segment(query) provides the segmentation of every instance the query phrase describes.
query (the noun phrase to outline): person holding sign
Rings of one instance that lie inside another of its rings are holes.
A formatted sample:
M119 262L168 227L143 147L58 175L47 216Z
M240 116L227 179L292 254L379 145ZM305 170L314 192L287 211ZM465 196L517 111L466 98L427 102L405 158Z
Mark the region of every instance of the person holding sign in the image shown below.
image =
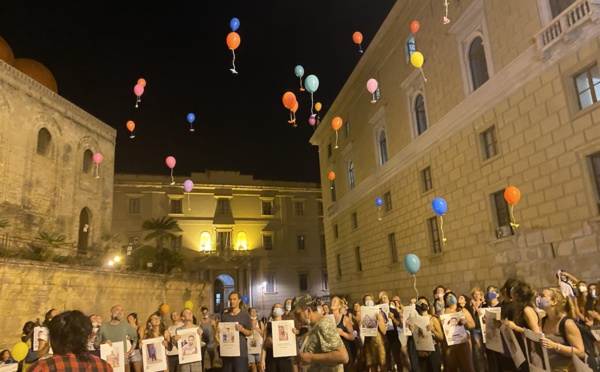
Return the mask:
M246 337L253 336L252 325L252 320L250 314L242 309L243 303L239 293L234 291L230 293L229 300L231 307L227 312L222 315L222 323L237 323L234 330L231 331L242 335L235 334L234 336L239 338L239 356L235 357L226 357L221 355L223 363L222 368L223 372L240 371L246 371L248 368L248 349Z
M190 339L191 335L181 331L188 329L196 329L199 338L201 338L203 332L201 328L197 327L194 323L194 317L190 309L186 308L181 313L181 320L185 323L176 330L178 334L171 337L176 341L176 345L181 355L192 355L198 351L195 345L195 336ZM182 364L180 360L178 372L202 372L202 363L200 359L189 363L186 361ZM180 341L183 339L186 342L182 347ZM180 333L184 334L183 337ZM192 330L187 332L193 332Z
M421 317L426 317L429 321L427 329L431 334L433 340L435 351L418 351L419 361L419 370L425 372L437 372L441 371L441 352L439 344L440 344L444 337L438 317L432 316L433 310L425 296L420 296L415 304L415 308ZM420 337L417 329L417 336L414 335L415 329L411 324L411 330L413 333L413 337Z
M457 309L457 296L452 292L448 292L443 296L445 307L441 316L445 336L446 336L442 346L445 371L452 372L457 372L460 367L460 372L475 372L471 351L466 333L467 329L471 330L475 327L475 323L470 313L464 308L459 311Z
M292 372L293 370L292 360L288 357L274 357L273 352L273 321L281 321L284 313L283 306L279 303L275 303L272 308L271 314L273 320L267 323L265 331L265 338L263 344L263 348L261 360L263 368L270 372ZM275 335L279 335L277 331Z

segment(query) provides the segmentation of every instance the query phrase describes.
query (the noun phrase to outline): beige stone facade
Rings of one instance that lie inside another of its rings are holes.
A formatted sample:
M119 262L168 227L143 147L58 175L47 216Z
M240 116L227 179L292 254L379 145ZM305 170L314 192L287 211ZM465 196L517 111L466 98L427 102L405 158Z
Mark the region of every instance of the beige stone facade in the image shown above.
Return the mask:
M324 181L330 171L336 172L334 201L328 180L322 186L326 215L324 221L331 292L348 294L357 299L367 292L390 291L406 297L414 295L413 278L403 269L403 258L410 252L420 257L421 268L416 277L419 293L429 296L438 283L465 294L474 286L499 285L509 276L521 277L537 288L555 283L555 270L562 268L583 279L594 282L599 278L598 228L600 223L598 166L592 166L600 147L600 80L597 69L600 61L600 2L596 0L577 0L567 9L551 9L548 1L450 1L450 24L442 24L444 6L434 7L428 2L397 2L310 141L319 148L321 176ZM415 48L426 56L423 71L428 82L408 61L409 23L416 18L420 23ZM513 211L518 227L510 230L508 206L501 195L507 186L517 186L523 195ZM430 205L437 196L446 199L449 208L443 219L443 234L448 240L442 244L442 227ZM374 105L364 86L369 78L378 79L382 96ZM339 131L339 148L335 150L335 134L330 125L335 116L343 117L344 125ZM374 202L378 196L384 198L381 212ZM483 69L489 76L480 84ZM583 89L587 83L593 92Z
M192 173L189 178L177 177L173 186L169 176L115 174L113 230L126 240L130 252L143 243L147 231L141 231L142 222L152 218L173 217L181 228L180 237L169 243L171 248L189 257L190 269L200 271L202 280L210 284L211 297L202 305L217 313L227 306L228 293L235 289L250 299L250 305L259 309L261 315L268 316L272 305L303 292L323 297L329 295L326 274L321 191L317 184L255 180L252 176L242 175L238 172L208 171L204 173ZM194 182L194 189L189 193L184 192L182 184L187 178Z

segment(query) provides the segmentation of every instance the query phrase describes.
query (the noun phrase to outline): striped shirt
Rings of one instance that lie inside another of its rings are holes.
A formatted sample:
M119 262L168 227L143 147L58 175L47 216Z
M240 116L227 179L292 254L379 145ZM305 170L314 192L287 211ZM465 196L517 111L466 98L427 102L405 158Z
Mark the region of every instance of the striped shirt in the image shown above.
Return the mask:
M54 371L77 372L113 372L113 368L105 361L94 355L77 356L74 354L70 353L65 355L53 355L52 357L45 359L41 359L34 363L28 368L28 372L49 372Z

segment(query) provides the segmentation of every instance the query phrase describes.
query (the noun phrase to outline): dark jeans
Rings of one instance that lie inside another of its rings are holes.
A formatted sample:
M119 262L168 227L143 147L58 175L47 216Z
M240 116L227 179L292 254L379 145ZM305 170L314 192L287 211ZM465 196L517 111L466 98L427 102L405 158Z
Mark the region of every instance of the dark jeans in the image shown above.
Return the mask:
M168 358L168 368L169 372L177 372L179 363L179 359L178 355L169 355Z
M248 372L248 356L245 357L222 357L222 372Z

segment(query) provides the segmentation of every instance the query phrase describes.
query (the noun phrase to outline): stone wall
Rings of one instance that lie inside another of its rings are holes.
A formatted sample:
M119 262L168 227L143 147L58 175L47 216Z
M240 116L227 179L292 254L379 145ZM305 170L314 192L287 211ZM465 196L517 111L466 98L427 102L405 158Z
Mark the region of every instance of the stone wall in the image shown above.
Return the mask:
M84 268L77 268L59 265L17 260L4 260L0 265L0 275L2 283L0 306L4 315L0 320L0 349L11 348L19 339L22 326L26 321L38 318L42 320L47 310L54 308L62 311L76 309L88 314L96 313L102 316L105 322L110 319L110 308L118 303L123 306L126 314L137 311L139 322L145 323L150 313L157 310L162 303L168 304L172 310L182 311L185 301L190 300L194 305L193 314L200 319L200 308L208 303L210 285L183 274L169 276L134 273L120 271ZM165 324L171 324L167 316Z

